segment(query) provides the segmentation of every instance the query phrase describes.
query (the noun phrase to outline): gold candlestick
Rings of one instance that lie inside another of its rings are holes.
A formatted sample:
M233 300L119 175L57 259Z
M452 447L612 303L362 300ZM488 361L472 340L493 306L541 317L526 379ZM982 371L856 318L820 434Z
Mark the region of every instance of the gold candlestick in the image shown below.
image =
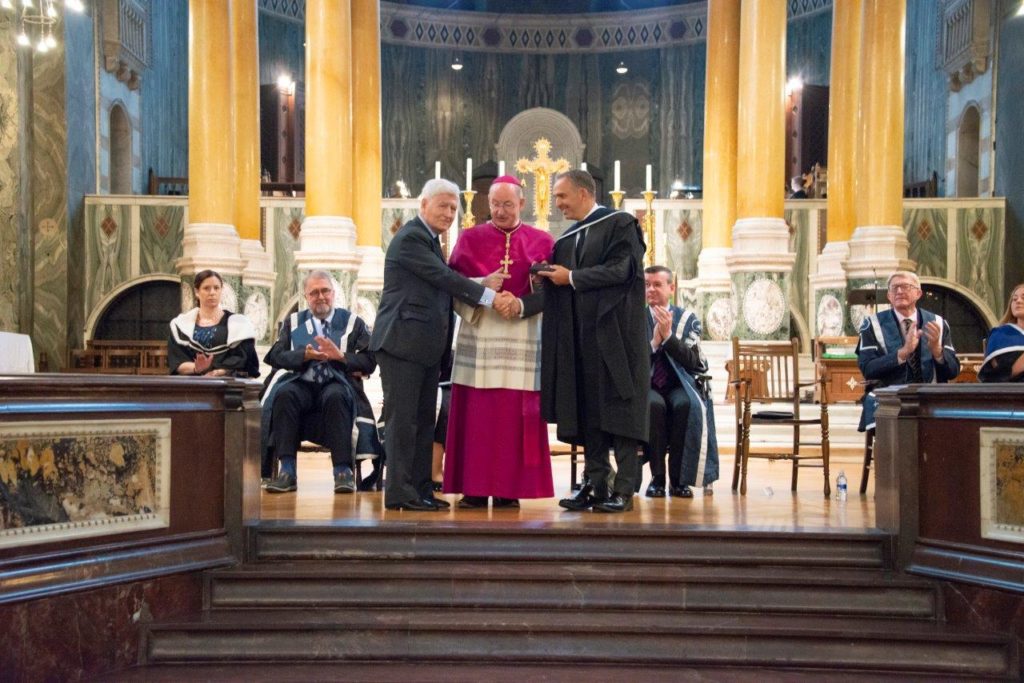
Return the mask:
M613 202L613 207L617 210L621 209L622 201L625 195L624 191L618 190L612 190L609 194L611 195Z
M475 217L472 212L472 203L475 196L476 192L471 190L462 191L462 195L465 203L465 212L462 220L461 227L465 229L472 228L475 224Z
M642 194L646 203L646 210L643 221L644 236L647 243L647 247L645 255L645 261L648 266L653 266L655 258L655 219L653 209L653 200L657 193L656 191L646 190Z

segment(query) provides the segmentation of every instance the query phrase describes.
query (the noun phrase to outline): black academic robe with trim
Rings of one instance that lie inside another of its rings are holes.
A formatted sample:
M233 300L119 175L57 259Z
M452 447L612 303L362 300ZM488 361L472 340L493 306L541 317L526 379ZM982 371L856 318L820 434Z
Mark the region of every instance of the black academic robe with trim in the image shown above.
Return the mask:
M581 223L587 226L578 263L574 225L555 244L551 262L571 269L574 286L557 286L545 281L544 320L542 331L542 414L546 421L557 424L558 438L563 442L582 444L584 436L578 409L584 398L578 392L576 368L578 361L585 376L594 377L601 407L598 426L602 431L643 442L648 439L649 421L648 398L650 367L644 289L643 261L645 248L637 221L631 214L600 207Z

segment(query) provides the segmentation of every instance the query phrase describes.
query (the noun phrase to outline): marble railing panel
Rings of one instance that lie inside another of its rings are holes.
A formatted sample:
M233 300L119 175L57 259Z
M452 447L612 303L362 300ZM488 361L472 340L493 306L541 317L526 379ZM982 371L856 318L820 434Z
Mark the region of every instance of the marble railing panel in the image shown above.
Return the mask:
M131 273L131 227L130 223L131 207L128 203L99 203L87 205L86 218L87 233L86 240L86 306L90 311L101 302L105 295L138 273Z
M184 207L171 205L152 205L140 207L140 265L142 274L175 273L175 261L182 256L182 242L184 234Z
M1005 306L1004 283L1005 253L1005 209L1001 206L986 206L956 209L956 281L983 300L987 302L996 316L1000 315Z
M947 208L913 206L904 208L903 219L909 243L909 257L917 263L917 273L921 276L946 278L947 274L947 259L948 231Z

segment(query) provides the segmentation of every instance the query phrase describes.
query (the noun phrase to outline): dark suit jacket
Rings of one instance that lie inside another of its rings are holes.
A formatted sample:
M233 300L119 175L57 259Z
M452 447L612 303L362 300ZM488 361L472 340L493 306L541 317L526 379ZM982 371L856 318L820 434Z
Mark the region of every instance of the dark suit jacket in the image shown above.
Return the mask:
M427 366L438 365L449 342L453 323L452 296L474 305L479 302L485 290L484 286L451 270L443 259L440 247L432 232L418 216L404 225L392 239L385 258L383 292L370 343L371 351L381 351L399 358Z

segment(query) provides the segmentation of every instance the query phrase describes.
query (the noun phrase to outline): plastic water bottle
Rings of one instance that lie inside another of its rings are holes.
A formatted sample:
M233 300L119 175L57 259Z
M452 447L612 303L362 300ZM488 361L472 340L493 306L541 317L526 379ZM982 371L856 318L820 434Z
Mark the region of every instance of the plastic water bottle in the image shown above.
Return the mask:
M843 502L847 501L848 493L848 485L847 478L844 471L840 471L836 481L837 497L838 501Z

